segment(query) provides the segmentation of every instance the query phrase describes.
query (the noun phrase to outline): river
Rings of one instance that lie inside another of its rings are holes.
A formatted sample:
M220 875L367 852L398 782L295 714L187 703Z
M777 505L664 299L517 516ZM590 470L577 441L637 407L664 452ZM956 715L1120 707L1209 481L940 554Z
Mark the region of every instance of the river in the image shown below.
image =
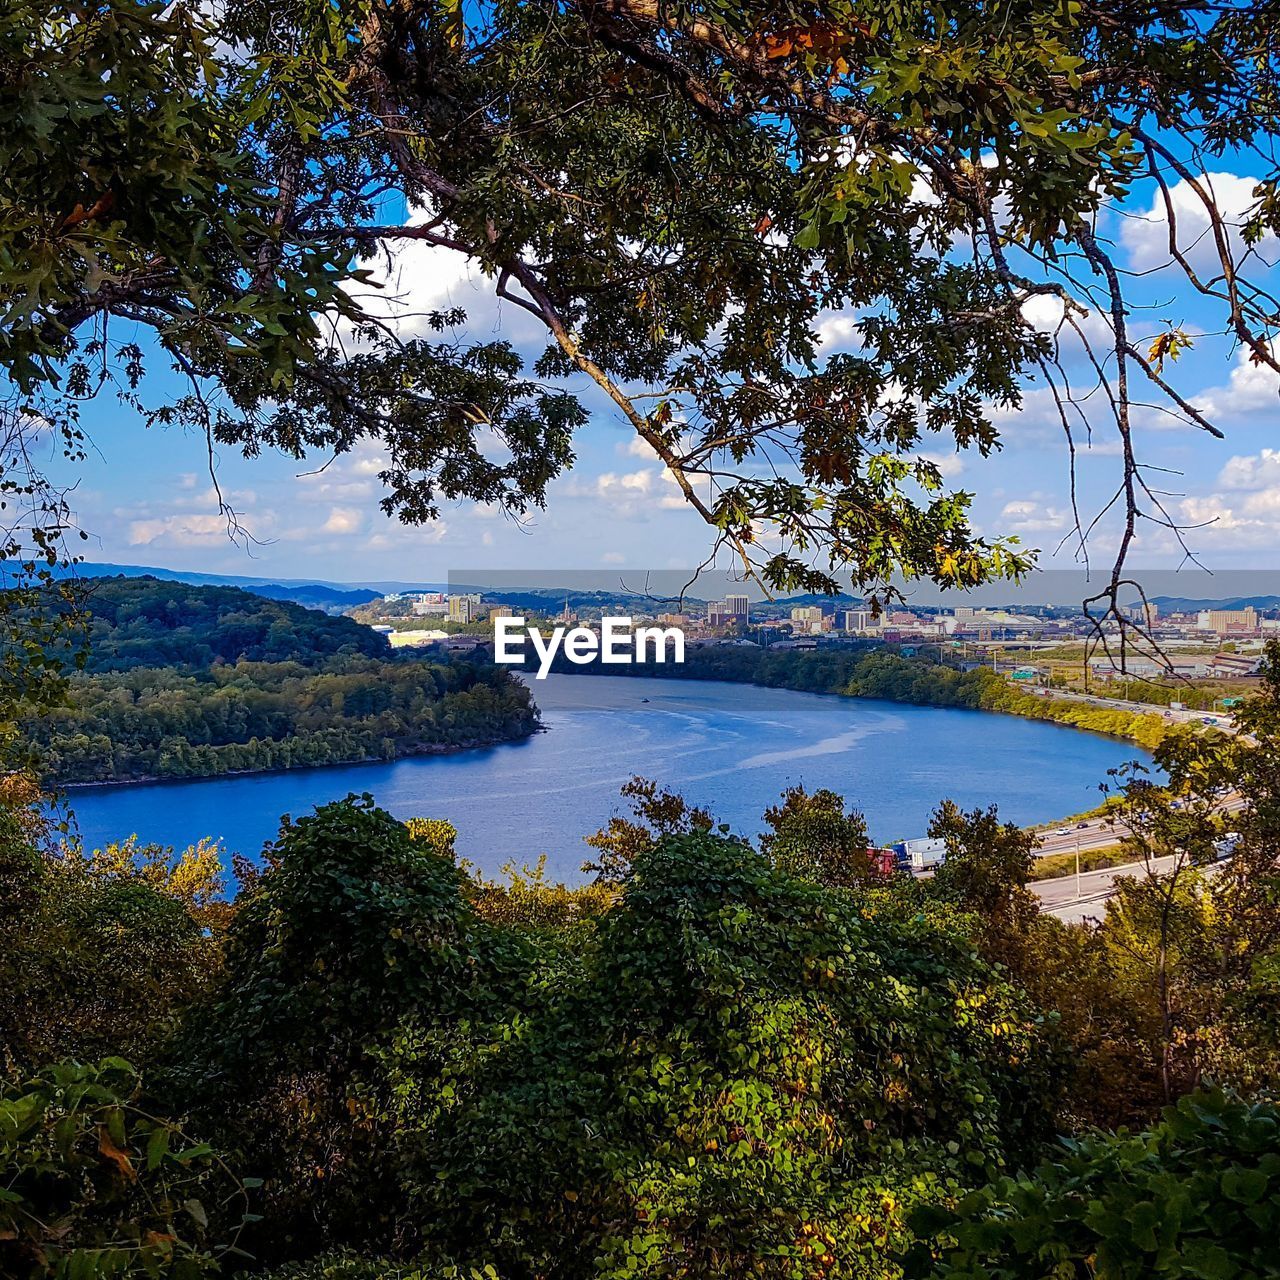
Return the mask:
M790 784L832 788L864 812L874 839L883 842L925 835L930 811L946 796L969 808L998 802L1002 817L1026 825L1091 808L1110 767L1147 754L1130 744L1044 722L971 711L848 699L737 684L620 677L557 675L531 683L547 730L522 742L447 756L191 781L77 789L70 802L87 848L130 834L180 848L205 836L221 838L227 851L256 856L285 813L299 816L328 800L366 791L398 817L445 817L459 829L459 853L492 874L509 860L528 862L545 852L552 877L576 881L588 850L581 840L620 809L619 787L634 774L645 775L679 791L743 834L758 833L761 813Z

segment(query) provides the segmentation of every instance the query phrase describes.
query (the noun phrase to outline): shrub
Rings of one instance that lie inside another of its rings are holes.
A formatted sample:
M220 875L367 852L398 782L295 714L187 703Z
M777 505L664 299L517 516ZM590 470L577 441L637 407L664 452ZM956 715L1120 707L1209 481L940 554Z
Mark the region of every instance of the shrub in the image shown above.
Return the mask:
M147 1114L134 1105L140 1080L124 1060L108 1059L97 1065L58 1064L0 1088L0 1274L11 1280L93 1280L97 1277L191 1280L214 1274L232 1245L213 1243L209 1222L230 1201L245 1210L245 1194L208 1146L193 1142L174 1124Z
M908 1273L943 1280L1041 1280L1047 1277L1095 1276L1102 1280L1246 1280L1280 1275L1280 1107L1229 1100L1220 1093L1203 1093L1182 1098L1150 1133L1103 1134L1063 1144L1062 1154L1025 1176L1003 1179L960 1200L953 1208L932 1206L913 1215L912 1226L935 1242L932 1249L916 1249Z

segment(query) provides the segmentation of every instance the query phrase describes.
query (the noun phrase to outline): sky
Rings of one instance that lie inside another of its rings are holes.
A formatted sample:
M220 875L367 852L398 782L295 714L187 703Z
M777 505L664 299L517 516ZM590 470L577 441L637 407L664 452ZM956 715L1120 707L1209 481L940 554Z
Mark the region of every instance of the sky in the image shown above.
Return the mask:
M592 419L576 438L577 464L550 487L547 508L520 522L473 502L447 507L435 524L409 528L381 514L378 453L367 447L329 463L266 455L250 461L223 449L214 462L220 487L254 540L233 542L218 511L203 438L174 429L144 428L135 414L103 397L85 413L91 456L72 471L50 457L54 478L74 484L73 507L89 539L81 548L86 558L204 572L349 581L376 579L437 582L470 569L683 569L702 561L711 543L710 531L684 505L653 455L608 403L582 386ZM1167 371L1180 390L1227 434L1222 442L1153 408L1136 411L1137 446L1180 521L1200 526L1185 534L1190 549L1213 571L1280 568L1280 397L1275 376L1208 331L1222 323L1168 263L1168 227L1152 191L1138 188L1123 208L1104 213L1100 238L1109 239L1140 305L1133 328L1150 336L1171 321L1198 335L1194 348ZM1073 567L1072 547L1059 548L1071 526L1068 451L1047 390L1031 384L1021 412L996 414L1005 447L993 458L958 453L941 439L921 449L938 462L951 485L975 492L974 522L987 535L1016 534L1051 569ZM506 337L532 361L544 344L533 317L493 298L485 280L449 252L408 241L390 268L380 262L375 270L386 286L375 305L399 316L402 332L414 331L413 315L449 305L466 309L470 337ZM1103 414L1089 410L1096 434L1077 454L1077 480L1085 518L1105 505L1119 480L1119 442ZM1182 243L1194 264L1207 263L1206 225L1189 191L1175 187ZM1256 173L1240 162L1208 176L1221 203L1237 213L1248 207ZM1148 527L1133 553L1133 565L1177 568L1185 555L1169 532ZM851 346L851 316L828 315L819 329L827 353ZM1115 528L1104 521L1090 542L1095 564L1104 564L1115 543ZM1039 298L1027 312L1037 324L1052 329L1060 316L1060 304ZM1267 262L1280 258L1280 247L1271 239L1259 247ZM127 326L116 324L112 336L125 341ZM1068 367L1081 368L1079 356L1067 352ZM1085 322L1102 335L1096 315Z

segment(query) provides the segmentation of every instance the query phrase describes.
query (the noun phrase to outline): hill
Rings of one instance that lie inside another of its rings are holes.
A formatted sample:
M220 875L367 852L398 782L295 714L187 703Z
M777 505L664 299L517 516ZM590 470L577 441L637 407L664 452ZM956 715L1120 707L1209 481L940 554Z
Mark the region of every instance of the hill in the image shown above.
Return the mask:
M235 586L269 599L288 600L322 611L337 612L360 605L378 597L381 592L365 585L345 584L322 581L262 578L247 576L209 574L168 569L163 567L123 565L107 562L80 562L71 570L63 570L60 576L74 576L83 580L98 578L139 578L146 577L203 586Z
M1151 603L1156 605L1162 613L1195 612L1206 610L1238 610L1253 606L1259 613L1280 609L1280 595L1235 596L1222 599L1200 599L1160 596L1152 598ZM1139 602L1135 601L1128 607L1139 608Z
M391 650L383 636L349 618L327 616L291 602L269 600L239 588L188 584L145 577L87 581L88 651L85 671L72 677L66 703L23 725L25 745L34 769L50 784L185 778L391 759L509 741L535 732L539 718L527 688L507 670L484 662L432 660Z
M294 602L273 599L236 587L187 584L145 576L85 579L85 609L90 618L88 670L96 672L122 671L140 667L176 667L183 670L204 669L216 663L293 661L311 667L340 654L382 658L390 653L385 638L347 617L331 617Z

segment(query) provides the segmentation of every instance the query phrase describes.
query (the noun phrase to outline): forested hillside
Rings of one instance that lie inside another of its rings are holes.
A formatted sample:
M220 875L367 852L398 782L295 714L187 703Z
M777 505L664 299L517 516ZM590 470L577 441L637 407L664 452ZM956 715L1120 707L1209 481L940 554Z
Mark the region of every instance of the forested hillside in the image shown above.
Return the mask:
M139 667L178 667L197 671L219 662L295 662L312 667L339 653L379 658L389 655L389 646L382 636L346 617L330 617L290 601L274 600L234 587L192 585L150 577L130 578L88 579L84 584L84 610L89 620L87 669L94 672L124 671Z
M290 603L267 600L236 588L192 586L153 579L109 579L87 583L88 648L85 672L71 679L66 702L24 725L24 745L41 777L56 784L213 776L229 773L393 758L517 738L536 729L538 715L526 688L506 671L486 663L434 661L391 650L384 637L346 617L331 617Z

